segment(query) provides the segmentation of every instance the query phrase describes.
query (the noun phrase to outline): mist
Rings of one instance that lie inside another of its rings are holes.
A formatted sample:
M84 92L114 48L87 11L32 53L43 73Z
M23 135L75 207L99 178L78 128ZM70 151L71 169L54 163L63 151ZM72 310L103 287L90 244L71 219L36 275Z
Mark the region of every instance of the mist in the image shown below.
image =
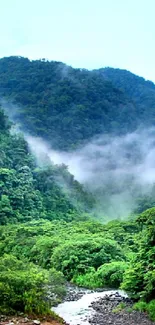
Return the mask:
M94 139L82 148L71 153L61 152L53 150L51 146L41 139L27 135L25 136L31 151L35 154L38 165L43 165L47 160L58 165L64 164L68 166L69 172L74 175L75 179L84 185L86 189L95 195L97 202L95 209L93 212L96 216L104 216L111 219L118 218L125 218L130 215L133 211L137 209L138 202L142 197L151 196L154 188L155 178L155 129L153 128L147 130L138 130L133 133L118 137L103 135L98 138Z
M48 143L41 138L32 136L25 130L22 122L16 124L19 108L12 104L8 104L6 101L1 99L2 106L9 117L14 123L11 131L16 133L22 131L31 151L35 155L38 166L43 166L50 163L60 165L64 164L68 167L68 171L73 175L75 179L84 185L85 189L93 194L96 199L96 206L92 212L96 217L112 219L118 218L122 219L127 217L136 211L139 211L139 206L143 200L149 198L149 202L151 198L152 205L155 205L155 128L145 129L140 129L132 133L129 133L123 136L101 135L91 141L81 148L71 152L65 152L53 150L52 145ZM60 186L65 186L63 179Z

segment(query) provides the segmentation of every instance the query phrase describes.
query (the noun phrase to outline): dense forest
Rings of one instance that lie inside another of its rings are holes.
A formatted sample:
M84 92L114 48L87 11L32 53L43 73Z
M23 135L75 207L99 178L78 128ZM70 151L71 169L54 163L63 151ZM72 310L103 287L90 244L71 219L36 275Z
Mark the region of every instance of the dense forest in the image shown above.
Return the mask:
M25 129L35 135L38 135L51 142L54 148L69 150L73 149L78 145L87 141L95 135L103 133L116 132L123 133L136 127L135 112L135 106L122 91L111 84L111 82L104 80L101 74L97 72L71 68L60 62L29 61L28 59L16 57L5 58L0 60L0 93L2 97L17 105L16 110L10 107L9 111L13 110L16 118L23 124Z
M154 111L155 109L155 87L154 83L150 81L146 81L144 78L136 76L130 72L125 70L109 68L104 68L106 69L101 69L99 70L100 72L106 80L111 81L114 86L122 90L128 97L131 100L135 103L138 116L140 117L141 121L149 124L154 125L155 121Z
M151 319L155 320L155 270L154 266L155 250L155 207L150 208L137 215L133 215L125 221L117 220L102 224L96 220L91 212L95 206L96 200L68 171L66 165L54 165L47 159L43 166L38 166L35 157L29 150L28 145L21 132L16 134L12 132L12 124L1 107L0 112L0 313L7 314L19 312L25 312L29 314L50 314L50 307L60 301L65 296L65 282L69 281L81 286L92 288L122 288L135 300L137 309L147 311ZM102 71L75 70L59 62L31 61L23 58L12 57L0 59L0 90L2 98L2 104L11 118L21 123L21 130L25 129L34 134L49 140L54 147L70 150L87 141L93 136L105 132L122 133L135 129L142 117L139 113L142 108L136 99L132 97L127 88L112 83L103 78ZM154 93L154 85L143 81L145 89L150 87L153 99ZM153 105L147 114L153 117Z
M122 134L131 131L144 124L154 125L155 115L154 105L155 101L155 85L127 71L108 68L90 71L83 69L74 69L60 62L52 62L41 60L31 61L22 57L9 57L0 59L0 92L1 98L6 99L9 104L9 114L13 114L14 118L19 121L26 130L31 132L31 134L38 135L51 142L53 147L65 150L71 150L81 144L86 142L95 135L106 133ZM11 107L11 103L15 104L16 108Z
M42 168L37 167L34 157L28 152L28 146L22 135L13 135L9 134L8 125L5 127L5 122L6 118L1 109L0 114L0 122L1 126L0 139L0 176L1 212L0 224L5 224L8 222L26 221L35 218L45 218L50 220L58 218L72 220L77 215L83 211L87 212L93 206L93 198L89 194L85 192L82 186L76 181L75 181L73 176L69 174L65 165L58 166L49 164L48 161L46 166Z

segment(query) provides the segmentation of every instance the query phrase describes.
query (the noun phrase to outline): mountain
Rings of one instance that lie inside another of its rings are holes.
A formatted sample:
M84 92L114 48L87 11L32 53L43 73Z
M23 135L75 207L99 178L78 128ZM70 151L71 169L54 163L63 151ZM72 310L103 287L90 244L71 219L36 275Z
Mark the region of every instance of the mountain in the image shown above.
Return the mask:
M0 108L0 314L5 315L20 312L36 317L41 316L58 319L51 310L51 306L61 301L65 293L65 279L77 285L93 289L101 287L121 288L130 294L133 299L141 301L136 304L135 309L147 311L151 319L155 321L155 280L154 259L155 229L155 208L148 209L138 216L134 216L126 221L116 220L103 225L87 213L95 210L96 199L69 173L65 165L55 165L50 162L50 156L41 157L45 163L38 166L35 157L30 152L28 144L21 133L13 133L12 123ZM71 150L87 141L91 138L102 133L109 134L123 134L134 129L141 124L153 124L154 112L154 85L144 80L127 72L118 71L117 79L107 74L108 69L92 71L71 68L60 62L31 61L20 57L12 57L0 59L0 84L1 102L12 121L20 122L21 128L34 135L38 135L50 141L53 146L66 150ZM131 146L127 138L127 143L130 148L129 154L125 150L125 137L121 137L124 146L120 147L117 137L113 137L115 144L107 138L107 158L103 163L108 168L103 172L109 174L111 182L104 182L97 172L102 162L102 150L98 150L95 160L99 159L100 163L94 171L95 175L94 182L100 178L101 187L98 191L97 196L101 196L102 202L111 205L108 201L111 191L115 196L117 182L121 191L123 174L121 172L130 159L130 153L136 152L134 166L141 152L137 150L139 145L138 140ZM143 198L143 190L140 197L138 213L154 205L155 189L152 196ZM132 182L127 178L123 190L130 189ZM121 158L120 152L123 152L123 160L116 170L116 161L120 162ZM132 164L127 164L127 171L132 172ZM146 146L152 149L152 137L150 146L148 141ZM123 72L122 86L119 77ZM116 171L117 178L114 177L111 171ZM138 194L134 188L133 198ZM135 174L131 174L131 178L139 172L137 168ZM142 150L142 155L147 157L146 152ZM62 153L69 156L74 153ZM147 163L154 157L153 153ZM113 149L115 155L110 155ZM142 144L145 137L141 137ZM133 77L133 81L128 77Z
M118 88L123 91L134 104L136 107L136 114L141 122L145 122L145 123L154 125L155 123L155 85L152 81L147 81L143 78L136 75L126 70L117 69L111 68L106 68L98 70L107 81L111 81L114 87Z
M145 183L141 192L138 187L142 188L138 175L129 175L127 166L125 177L118 180L116 171L118 162L117 155L126 163L133 167L131 157L140 165L145 164L145 159L149 158L149 153L143 148L148 146L142 140L141 151L139 142L134 142L146 137L142 132L133 141L125 138L115 140L115 135L123 135L140 127L154 125L155 109L155 85L125 70L107 68L90 71L83 69L74 69L61 62L50 62L43 60L31 61L22 57L8 57L0 60L0 92L2 105L12 120L18 122L27 134L36 135L48 141L53 148L65 151L73 151L101 134L106 134L109 147L106 146L106 142L93 142L94 150L90 147L84 146L85 153L82 151L77 153L82 155L81 164L85 165L84 169L80 168L80 173L92 175L95 171L95 178L86 184L87 190L92 191L96 201L102 206L101 213L108 215L112 211L112 217L116 217L116 210L113 206L113 202L117 203L117 213L121 202L121 212L124 202L130 201L128 212L132 211L131 202L136 207L134 211L142 212L147 208L154 206L154 186L147 184L147 194ZM78 186L73 179L75 191L73 191L71 176L62 166L60 172L53 170L40 172L40 175L33 173L40 183L43 179L47 185L48 196L51 193L48 188L49 184L49 178L56 177L64 186L64 177L68 178L66 190L68 197L67 209L65 204L60 204L62 192L54 195L58 201L53 203L54 211L70 211L70 204L76 205L79 199L85 211L89 211L92 205L93 198L85 192L83 200L81 194L76 195ZM107 161L103 159L102 146L108 150ZM70 202L69 194L71 187L73 194ZM94 164L98 157L100 165ZM104 168L107 163L109 173ZM95 192L93 187L96 182L97 186ZM152 151L152 139L149 146ZM79 192L83 193L83 189L79 187ZM110 158L113 162L110 168ZM44 199L45 206L48 200ZM48 214L45 208L46 217ZM53 177L49 173L54 173ZM123 207L123 215L125 214Z
M154 125L155 121L155 86L153 83L124 70L108 68L90 71L83 69L74 69L60 62L40 60L32 61L22 57L8 57L0 60L0 96L4 99L15 104L16 109L10 106L10 113L13 110L14 119L18 119L31 134L38 135L49 141L53 147L65 150L71 150L79 145L84 143L94 136L105 133L123 134L127 132L135 130L138 126L149 125Z
M34 135L38 135L49 141L53 147L65 150L71 150L79 145L83 144L93 137L103 133L116 133L121 134L136 128L138 122L137 120L135 103L129 99L123 91L117 88L110 82L105 79L99 71L90 71L83 69L74 69L60 62L47 62L43 60L31 61L25 58L19 57L8 57L0 60L0 97L15 104L17 108L9 107L9 115L13 109L14 118L19 120L30 133Z
M85 212L92 208L93 202L92 196L87 194L82 187L68 171L66 166L62 165L61 166L53 165L46 160L45 166L41 168L38 167L33 156L30 154L27 142L24 139L22 135L10 134L10 126L8 121L2 110L0 110L0 225L10 222L23 222L34 219L43 218L51 220L56 219L72 220L77 217L85 211Z

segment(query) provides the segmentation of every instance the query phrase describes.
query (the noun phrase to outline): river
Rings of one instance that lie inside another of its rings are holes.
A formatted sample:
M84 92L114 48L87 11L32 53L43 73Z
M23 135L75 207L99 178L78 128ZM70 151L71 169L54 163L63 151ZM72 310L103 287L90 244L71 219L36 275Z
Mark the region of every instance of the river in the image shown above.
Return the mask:
M94 309L91 307L91 303L100 299L107 295L116 294L117 291L121 296L125 296L126 298L126 294L122 291L118 290L119 291L113 290L106 290L98 292L93 292L86 289L82 291L82 298L81 296L78 300L70 301L65 301L57 306L57 307L52 308L57 314L63 318L66 322L67 323L71 325L90 325L89 321L90 317L91 319L95 313Z

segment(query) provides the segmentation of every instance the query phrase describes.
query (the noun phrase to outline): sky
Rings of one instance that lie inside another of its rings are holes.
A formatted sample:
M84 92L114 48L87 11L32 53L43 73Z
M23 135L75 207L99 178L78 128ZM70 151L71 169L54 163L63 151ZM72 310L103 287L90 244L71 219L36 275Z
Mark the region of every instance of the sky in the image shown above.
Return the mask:
M94 69L108 66L116 68L126 69L149 80L155 81L155 21L154 17L155 9L155 0L0 0L0 39L1 43L0 50L0 57L15 55L27 57L31 59L37 59L44 58L50 60L61 61L74 67L90 69Z

